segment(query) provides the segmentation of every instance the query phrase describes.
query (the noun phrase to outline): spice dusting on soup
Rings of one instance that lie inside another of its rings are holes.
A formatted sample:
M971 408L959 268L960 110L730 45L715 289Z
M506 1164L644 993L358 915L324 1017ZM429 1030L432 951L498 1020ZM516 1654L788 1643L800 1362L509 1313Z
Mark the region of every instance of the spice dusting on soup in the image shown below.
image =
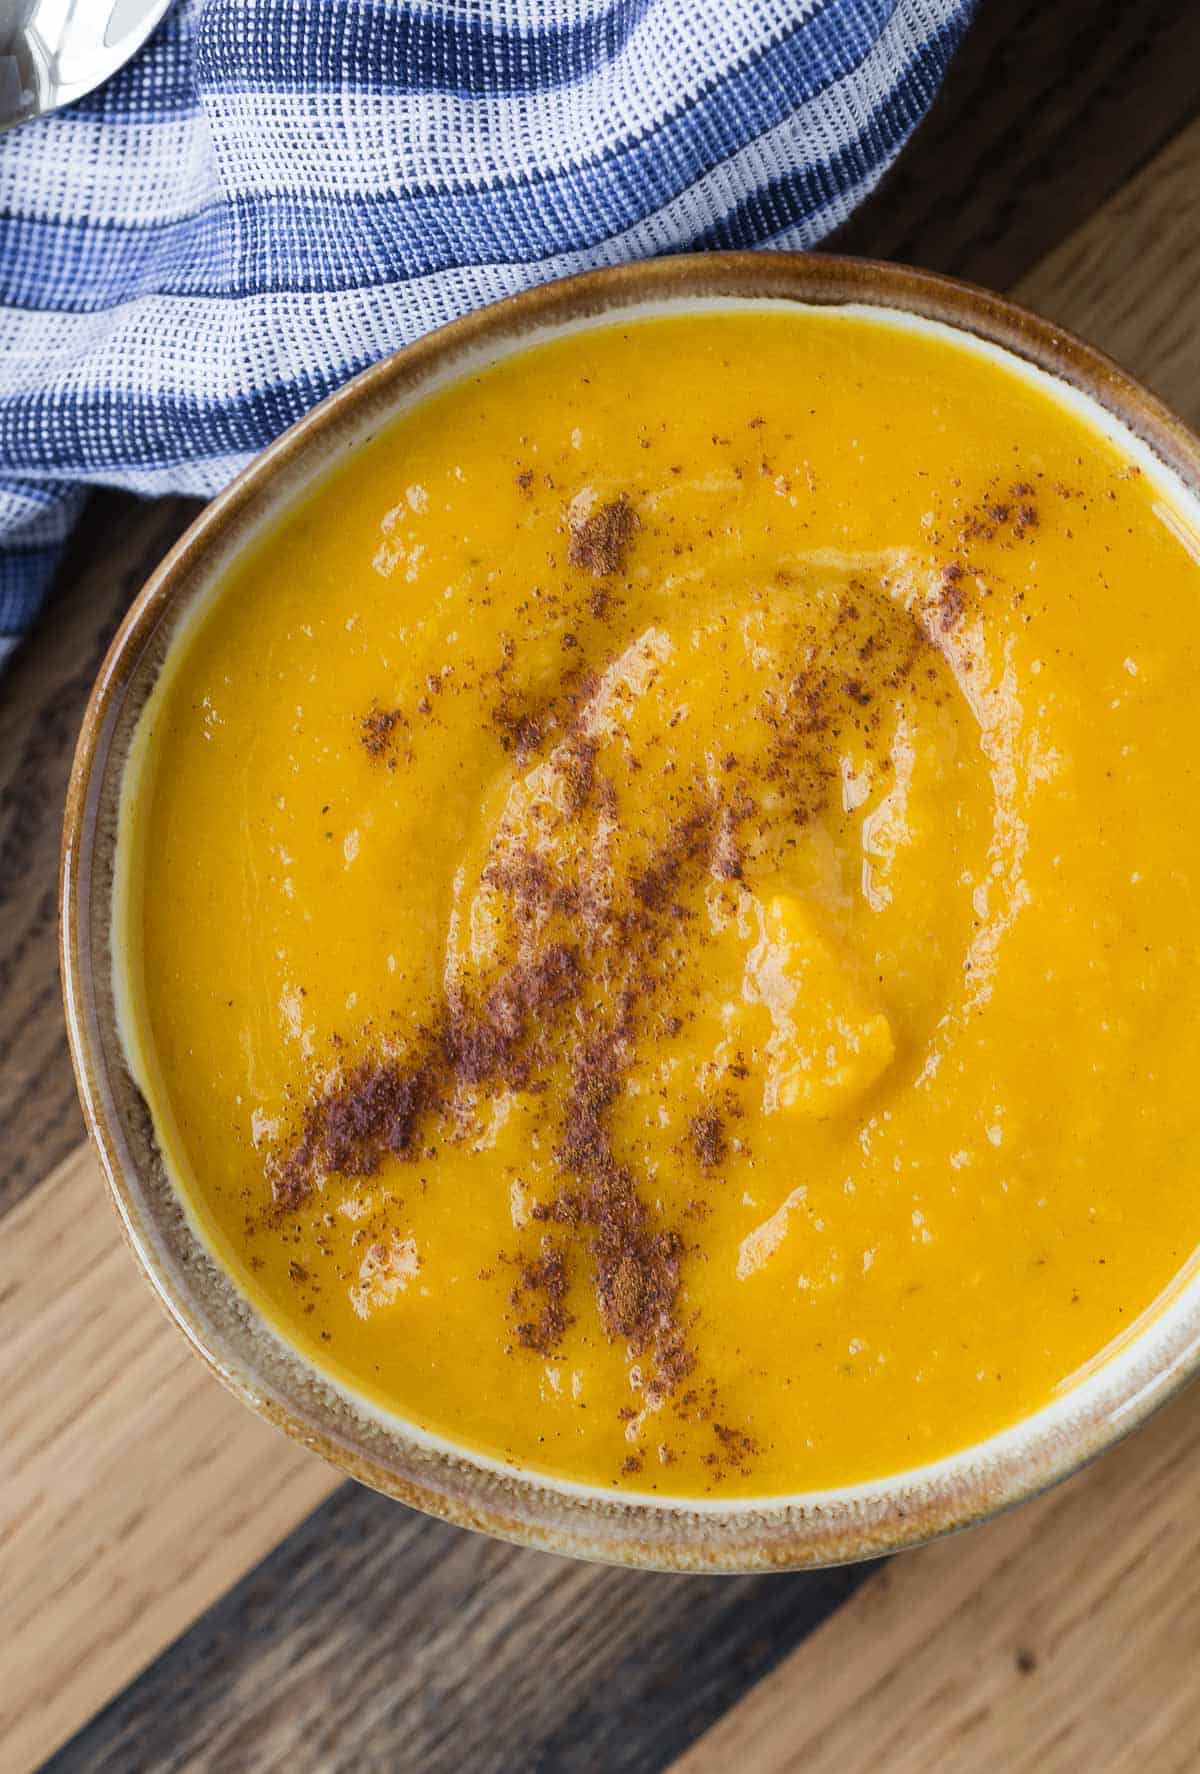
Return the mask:
M1047 1402L1162 1294L1200 1239L1196 905L1200 868L1189 746L1199 574L1184 518L1110 440L1029 377L937 330L848 313L758 309L652 318L580 332L526 351L435 396L357 452L238 565L172 661L147 715L122 818L123 917L132 1055L176 1178L216 1254L285 1337L342 1384L430 1430L532 1471L670 1496L772 1495L888 1474L968 1445Z

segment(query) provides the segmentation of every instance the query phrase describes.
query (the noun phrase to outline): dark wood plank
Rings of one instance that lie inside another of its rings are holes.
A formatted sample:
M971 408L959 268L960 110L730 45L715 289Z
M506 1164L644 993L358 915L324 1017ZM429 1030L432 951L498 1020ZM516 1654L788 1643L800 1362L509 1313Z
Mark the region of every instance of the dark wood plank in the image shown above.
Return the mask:
M92 499L69 549L55 589L35 627L0 674L0 1150L0 1216L55 1167L84 1137L68 1056L59 991L56 900L58 856L65 792L75 741L90 687L121 616L144 578L198 508L191 500L168 500L149 507L127 496L104 494Z
M617 1571L510 1548L421 1517L354 1485L334 1496L83 1732L46 1764L46 1774L137 1768L140 1774L285 1767L293 1774L326 1774L334 1768L420 1774L510 1774L517 1769L644 1774L660 1769L864 1580L869 1566L783 1577L693 1578Z
M1083 221L1200 111L1200 4L1195 0L1141 0L1136 6L1105 0L983 0L938 99L887 179L828 244L838 250L905 261L1006 289Z

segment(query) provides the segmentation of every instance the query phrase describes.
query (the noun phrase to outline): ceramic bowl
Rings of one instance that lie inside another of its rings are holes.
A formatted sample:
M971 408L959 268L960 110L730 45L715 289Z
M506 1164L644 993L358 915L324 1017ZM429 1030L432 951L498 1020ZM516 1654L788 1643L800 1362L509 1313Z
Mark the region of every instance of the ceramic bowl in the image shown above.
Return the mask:
M371 1415L306 1364L261 1321L192 1231L156 1146L148 1112L128 1069L117 1032L110 922L118 800L130 739L180 621L244 547L337 459L435 386L564 326L697 301L753 298L775 304L866 305L913 313L986 340L1048 373L1126 434L1123 445L1195 494L1200 485L1200 443L1153 398L1111 362L1064 332L990 293L895 265L826 257L762 253L698 256L624 266L541 287L453 323L360 375L291 428L209 505L145 585L117 635L91 696L70 781L61 873L62 960L68 1031L84 1112L133 1254L179 1328L219 1378L254 1410L352 1476L388 1494L454 1522L542 1548L634 1566L716 1572L812 1566L876 1556L978 1521L1052 1484L1115 1442L1190 1377L1200 1358L1200 1281L1188 1277L1073 1389L1022 1423L954 1457L880 1480L818 1493L725 1503L620 1496L518 1472L401 1423Z

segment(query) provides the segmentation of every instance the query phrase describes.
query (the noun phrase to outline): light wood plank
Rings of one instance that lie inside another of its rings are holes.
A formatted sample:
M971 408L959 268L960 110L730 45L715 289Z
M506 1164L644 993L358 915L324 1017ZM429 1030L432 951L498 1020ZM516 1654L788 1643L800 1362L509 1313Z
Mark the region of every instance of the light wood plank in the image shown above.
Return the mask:
M1192 1390L1120 1449L1048 1496L982 1529L899 1558L881 1572L675 1764L673 1774L786 1774L867 1774L967 1774L1003 1769L1005 1774L1076 1774L1076 1770L1192 1770L1200 1764L1200 1514L1195 1507L1200 1459L1200 1391ZM1017 296L1104 347L1193 423L1200 421L1200 357L1195 340L1200 263L1200 127L1197 123L1021 283Z
M0 1420L5 1425L0 1477L0 1618L4 1621L5 1675L0 1687L0 1737L6 1774L35 1767L326 1496L340 1480L336 1472L255 1418L205 1372L133 1271L93 1153L84 1146L6 1218L0 1248Z

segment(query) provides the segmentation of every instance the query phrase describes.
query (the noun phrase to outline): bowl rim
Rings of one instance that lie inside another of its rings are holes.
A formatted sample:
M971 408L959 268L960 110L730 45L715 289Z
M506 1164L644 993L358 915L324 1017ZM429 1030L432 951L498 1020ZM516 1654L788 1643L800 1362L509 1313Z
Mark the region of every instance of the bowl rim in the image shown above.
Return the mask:
M199 1289L167 1261L130 1154L96 1011L94 860L117 839L101 827L99 799L106 766L124 771L128 750L112 765L113 724L152 636L173 606L176 618L204 593L190 579L242 523L255 534L296 499L285 480L376 405L399 412L436 380L453 381L456 360L508 352L553 328L691 300L772 299L807 307L860 305L911 313L999 347L1082 394L1131 432L1194 497L1200 497L1200 440L1166 406L1104 354L1008 298L944 275L883 261L822 254L730 252L635 261L536 286L458 318L363 370L287 428L203 509L147 579L114 635L89 697L69 778L60 865L60 959L68 1041L83 1113L126 1241L161 1304L211 1371L252 1409L359 1481L435 1516L528 1546L634 1567L704 1573L806 1568L854 1561L913 1546L991 1517L1048 1488L1115 1444L1179 1391L1200 1370L1200 1289L1180 1280L1175 1322L1155 1334L1167 1312L1131 1335L1130 1348L1151 1358L1129 1362L1124 1384L1050 1429L1037 1427L1051 1405L953 1456L901 1474L819 1493L694 1505L689 1499L578 1495L582 1487L497 1465L460 1444L427 1448L396 1419L372 1446L352 1445L326 1405L303 1410L253 1364L220 1345L201 1309ZM212 1287L214 1261L198 1265Z

